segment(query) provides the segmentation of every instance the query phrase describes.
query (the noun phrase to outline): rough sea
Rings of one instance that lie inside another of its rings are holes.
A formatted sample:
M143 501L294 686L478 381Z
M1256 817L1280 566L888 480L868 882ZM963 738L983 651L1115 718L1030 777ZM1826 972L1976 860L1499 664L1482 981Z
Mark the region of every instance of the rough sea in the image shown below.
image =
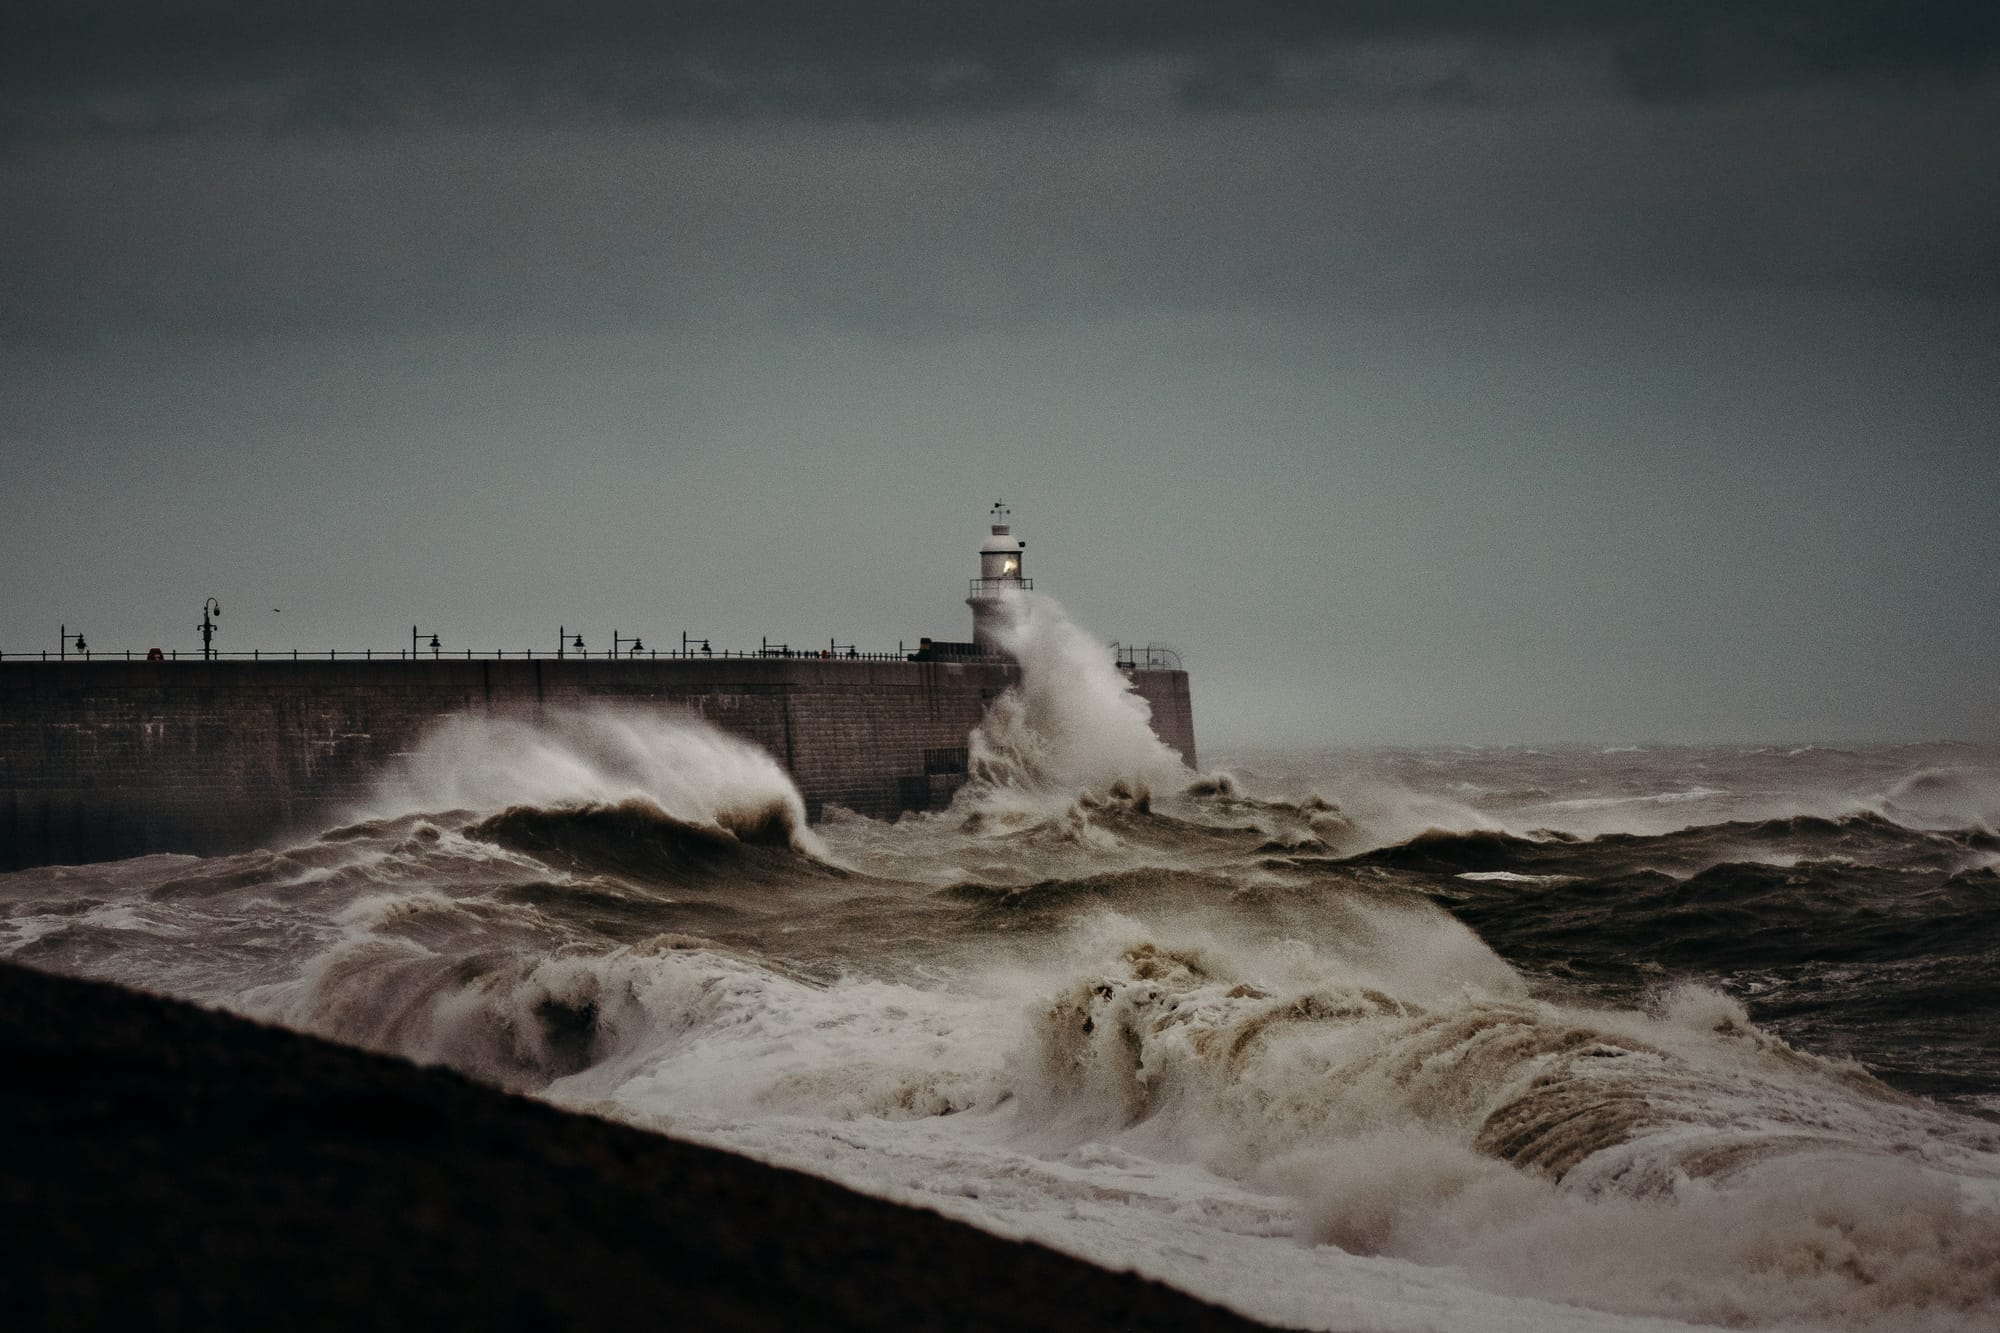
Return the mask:
M1993 1329L2000 1313L2000 750L1962 745L1308 750L1228 756L1196 774L1158 743L1106 652L1044 599L1022 605L1012 642L1025 676L972 738L974 778L950 810L883 823L838 813L808 828L797 791L769 756L692 718L604 711L448 721L361 807L258 852L211 858L169 855L0 875L0 954L46 970L125 982L466 1073L555 1103L782 1163L1164 1281L1276 1324L1340 1330L1738 1328Z

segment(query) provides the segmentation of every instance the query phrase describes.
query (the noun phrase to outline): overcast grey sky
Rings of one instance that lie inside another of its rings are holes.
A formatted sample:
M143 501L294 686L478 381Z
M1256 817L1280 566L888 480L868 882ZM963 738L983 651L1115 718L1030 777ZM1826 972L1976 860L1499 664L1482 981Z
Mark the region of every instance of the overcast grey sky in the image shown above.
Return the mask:
M226 647L394 647L414 621L457 648L553 644L556 627L743 644L968 637L963 595L987 504L1008 500L1038 582L1105 638L1173 641L1190 660L1201 745L2000 736L2000 11L1990 4L1690 3L871 3L173 4L72 0L8 6L0 41L0 649L50 649L63 622L104 648L193 647L202 597L220 598Z

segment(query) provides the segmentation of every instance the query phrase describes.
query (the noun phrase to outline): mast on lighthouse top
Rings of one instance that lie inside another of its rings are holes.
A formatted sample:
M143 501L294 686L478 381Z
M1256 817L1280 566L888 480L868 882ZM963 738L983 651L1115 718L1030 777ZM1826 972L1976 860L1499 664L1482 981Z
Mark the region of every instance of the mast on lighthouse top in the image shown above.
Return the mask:
M994 631L994 622L1001 613L1001 597L1008 591L1031 590L1034 583L1023 574L1025 541L1013 535L1008 520L1012 511L1000 500L992 506L990 535L980 545L980 575L971 581L968 604L973 609L975 642L987 653L1002 652Z

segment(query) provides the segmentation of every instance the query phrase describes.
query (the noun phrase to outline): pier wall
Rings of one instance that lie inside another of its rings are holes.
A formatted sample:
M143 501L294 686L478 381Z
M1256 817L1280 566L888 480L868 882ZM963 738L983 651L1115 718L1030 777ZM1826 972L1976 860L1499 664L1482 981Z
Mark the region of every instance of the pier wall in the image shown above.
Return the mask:
M1018 677L1014 666L996 662L878 662L807 659L566 660L37 662L0 664L0 869L119 858L164 850L218 855L313 832L368 791L382 769L415 747L428 727L445 716L471 711L530 716L543 709L597 705L682 708L766 749L792 774L814 819L831 805L879 818L944 806L964 779L966 739L992 698ZM1149 671L1133 674L1163 738L1194 762L1192 719L1185 673Z

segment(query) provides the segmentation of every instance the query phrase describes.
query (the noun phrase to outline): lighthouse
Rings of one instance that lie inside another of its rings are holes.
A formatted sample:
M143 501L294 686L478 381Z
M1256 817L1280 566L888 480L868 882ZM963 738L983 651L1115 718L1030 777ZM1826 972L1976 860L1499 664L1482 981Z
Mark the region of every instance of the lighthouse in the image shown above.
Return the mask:
M1023 574L1025 542L1012 534L1008 519L1012 513L1001 501L992 507L990 534L979 547L980 573L971 582L967 601L973 612L974 640L982 652L994 655L1004 652L994 631L1002 614L1002 597L1006 592L1032 589L1034 583Z

